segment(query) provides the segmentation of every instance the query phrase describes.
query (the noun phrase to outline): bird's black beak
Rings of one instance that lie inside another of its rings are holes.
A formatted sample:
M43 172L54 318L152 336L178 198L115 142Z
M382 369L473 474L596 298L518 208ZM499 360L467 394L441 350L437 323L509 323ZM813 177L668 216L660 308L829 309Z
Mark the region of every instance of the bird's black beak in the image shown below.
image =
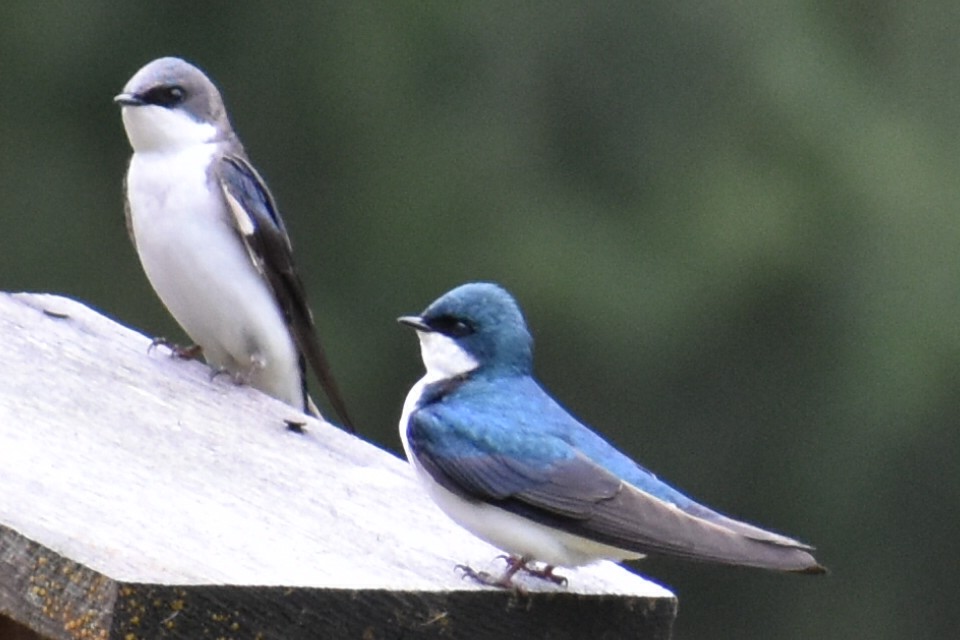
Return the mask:
M121 93L113 98L114 102L122 106L140 106L146 103L141 98L135 94L125 93Z
M411 327L419 331L428 332L434 331L431 327L425 323L421 317L417 316L401 316L396 320L401 324Z

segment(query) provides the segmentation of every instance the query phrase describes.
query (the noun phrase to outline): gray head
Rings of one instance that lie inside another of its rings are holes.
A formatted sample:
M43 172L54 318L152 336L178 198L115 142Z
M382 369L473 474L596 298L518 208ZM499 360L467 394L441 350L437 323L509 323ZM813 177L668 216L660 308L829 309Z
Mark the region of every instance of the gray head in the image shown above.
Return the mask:
M173 57L163 57L144 65L128 82L123 91L113 99L121 105L124 124L130 142L135 151L160 150L171 150L194 144L222 141L232 137L233 133L221 96L217 88L201 70L181 59Z
M435 301L419 316L402 317L398 321L417 329L421 342L421 349L428 376L444 378L481 368L500 373L531 374L532 368L532 339L523 316L514 298L499 285L488 283L470 283L455 288Z

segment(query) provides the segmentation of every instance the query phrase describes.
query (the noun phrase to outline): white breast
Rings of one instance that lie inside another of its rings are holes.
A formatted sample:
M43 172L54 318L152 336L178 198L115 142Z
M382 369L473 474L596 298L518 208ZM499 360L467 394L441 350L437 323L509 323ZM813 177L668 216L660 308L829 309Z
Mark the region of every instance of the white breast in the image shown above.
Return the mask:
M573 567L604 559L619 560L642 557L636 553L597 543L536 523L494 506L482 502L466 500L442 487L430 475L417 461L410 448L407 431L410 415L416 408L425 386L453 376L447 374L459 375L476 367L477 362L455 345L453 341L438 334L420 332L424 362L427 366L427 374L412 387L405 400L399 425L399 430L405 453L418 478L430 496L447 516L479 538L508 553L544 562L551 565Z
M200 345L209 363L242 376L252 385L295 406L304 406L295 346L268 284L255 268L231 223L219 187L208 179L208 167L218 148L209 142L160 152L135 152L130 165L127 182L132 229L141 263L157 295L194 342Z

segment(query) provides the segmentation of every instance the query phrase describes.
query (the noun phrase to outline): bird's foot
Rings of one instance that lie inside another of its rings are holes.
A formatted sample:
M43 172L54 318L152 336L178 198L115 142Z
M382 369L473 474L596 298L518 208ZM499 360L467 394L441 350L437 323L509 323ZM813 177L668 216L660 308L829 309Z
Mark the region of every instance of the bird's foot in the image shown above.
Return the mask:
M171 356L179 359L192 360L199 360L202 355L202 347L196 344L184 347L173 342L163 337L154 337L148 348L148 354L160 346L167 348L171 352Z
M226 376L235 384L239 386L243 386L248 384L248 376L241 372L234 372L225 367L216 367L211 370L210 379L211 381L215 380L221 376Z
M521 569L525 573L530 576L551 582L560 586L567 587L568 581L566 577L554 573L555 566L549 565L545 565L542 569L538 569L527 564L524 564Z
M454 567L463 573L462 578L469 578L480 584L514 591L520 594L525 594L526 590L520 585L513 582L513 577L519 569L520 565L516 565L511 562L512 557L507 557L508 568L500 577L484 571L477 571L467 565L459 564Z
M502 555L497 557L503 559L507 564L507 569L498 577L484 571L477 571L464 564L458 564L456 568L463 572L463 577L491 587L498 587L502 589L509 589L518 593L523 594L528 591L512 580L519 570L521 571L550 580L562 579L566 583L566 579L559 576L553 576L552 567L549 567L542 572L532 569L526 566L532 561L521 556ZM544 578L550 574L553 578Z
M249 366L237 369L233 369L221 366L215 368L211 376L211 381L222 375L228 375L234 383L239 386L246 386L251 385L258 371L264 369L266 365L266 360L259 353L255 353L250 356Z
M219 367L215 375L229 374L235 384L242 386L253 385L253 381L259 372L266 367L266 361L259 353L255 353L250 356L249 365L235 369L230 369L223 367Z
M532 565L533 561L521 557L504 554L501 554L497 559L502 559L508 564L508 571L515 573L519 571L536 578L551 582L560 586L568 586L568 581L566 577L554 573L555 567L546 563L543 568L539 569Z

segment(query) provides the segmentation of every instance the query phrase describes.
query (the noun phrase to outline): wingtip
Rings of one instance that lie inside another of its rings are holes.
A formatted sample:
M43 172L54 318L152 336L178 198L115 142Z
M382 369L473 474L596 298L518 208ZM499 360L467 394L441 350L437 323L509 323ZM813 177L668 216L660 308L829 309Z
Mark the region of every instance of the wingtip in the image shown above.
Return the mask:
M355 436L357 432L352 419L348 413L346 407L341 398L338 397L338 401L334 405L335 411L340 419L341 423L340 425L341 429Z
M790 571L794 573L805 575L825 575L831 572L824 566L819 564L815 564L801 569Z

